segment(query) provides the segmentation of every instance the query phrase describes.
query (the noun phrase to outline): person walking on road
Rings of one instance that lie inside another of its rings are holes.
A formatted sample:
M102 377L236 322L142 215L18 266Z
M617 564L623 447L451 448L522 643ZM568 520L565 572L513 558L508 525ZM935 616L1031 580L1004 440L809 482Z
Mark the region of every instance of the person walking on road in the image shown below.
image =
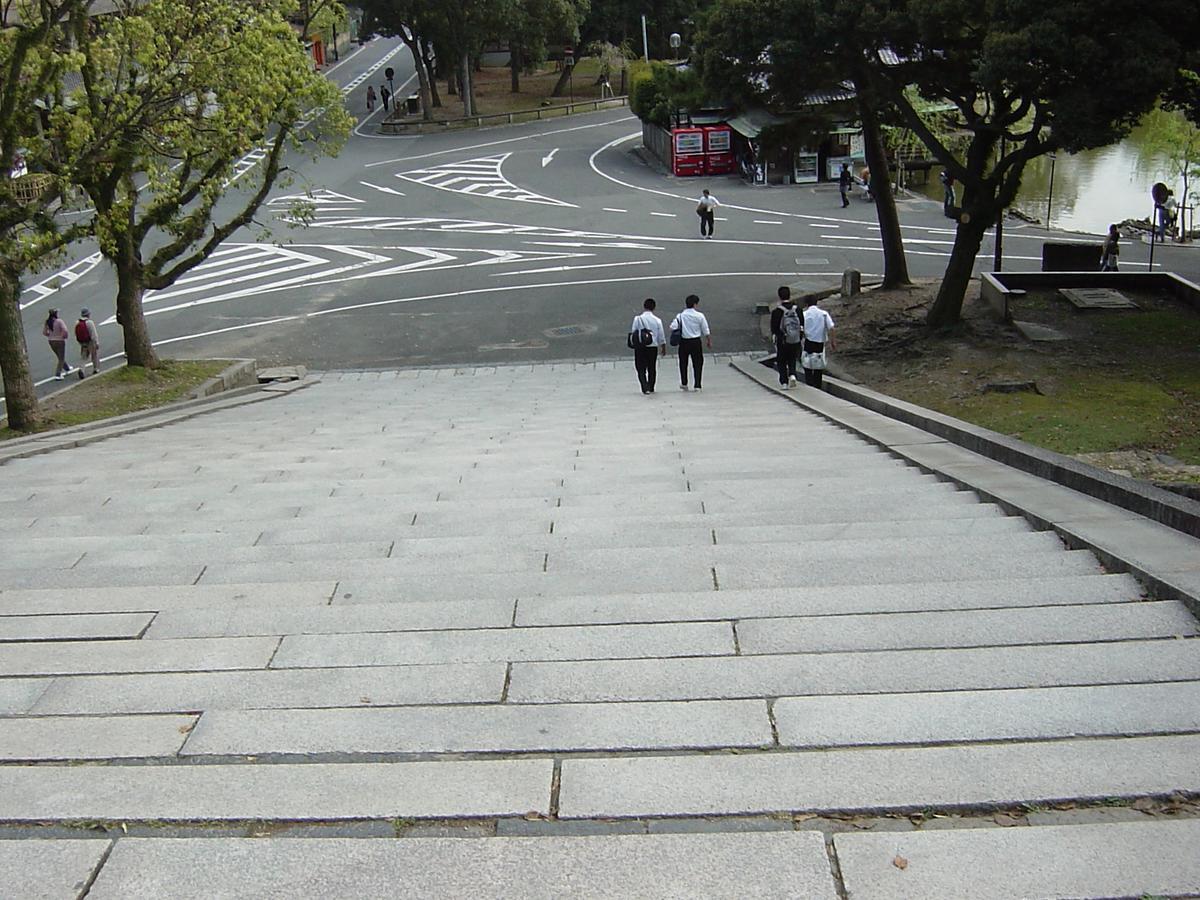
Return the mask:
M693 372L693 388L698 391L702 389L702 374L704 357L702 341L711 350L712 345L709 325L705 316L698 309L700 298L695 294L685 297L686 308L678 314L672 322L670 327L672 331L678 330L680 334L678 349L681 390L688 391L688 367L690 359Z
M696 211L700 219L700 233L702 238L712 239L715 220L715 208L719 203L716 198L711 195L708 189L703 189L702 196L698 199Z
M853 175L850 170L848 163L843 162L838 177L839 191L842 203L842 209L850 206L849 197L854 181Z
M376 93L373 85L368 85L366 96L366 105L368 113L370 113L374 111L376 100Z
M656 301L650 297L643 302L643 312L634 318L630 328L628 341L634 352L634 363L643 395L655 392L657 361L661 349L662 355L666 354L666 344L662 321L655 315Z
M836 349L833 333L835 324L829 313L819 307L816 295L808 295L805 299L805 308L803 320L804 334L801 362L804 372L806 384L819 389L822 387L823 373L827 366L825 348L827 342L831 349Z
M69 337L68 328L60 317L57 309L50 309L42 331L56 357L56 364L54 376L54 380L61 380L71 371L71 367L66 360L66 344Z
M78 369L78 376L80 380L84 379L86 363L90 360L93 367L93 375L98 374L99 370L99 352L100 348L97 329L90 317L89 309L84 308L80 311L80 316L74 327L75 337L80 346L80 365Z
M777 293L780 303L771 314L771 332L775 339L776 349L776 364L781 388L786 389L793 387L797 384L796 364L803 337L803 321L801 313L791 297L790 290L787 286L780 286Z
M386 85L380 85L380 95L382 107L386 112L389 108L389 103L391 96L391 94Z
M1119 255L1119 241L1121 236L1117 224L1110 224L1108 234L1103 244L1100 267L1101 271L1118 271Z

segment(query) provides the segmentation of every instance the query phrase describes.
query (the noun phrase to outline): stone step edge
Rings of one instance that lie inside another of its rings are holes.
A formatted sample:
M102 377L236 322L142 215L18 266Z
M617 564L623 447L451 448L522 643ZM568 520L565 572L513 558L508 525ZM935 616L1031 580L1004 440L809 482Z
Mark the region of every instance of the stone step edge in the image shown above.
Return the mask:
M894 398L831 378L824 381L828 394L929 433L1002 464L1048 480L1145 517L1195 538L1200 538L1200 503L1124 476L1120 476L1027 443ZM1076 530L1047 519L965 479L940 471L925 463L914 463L920 470L939 475L1010 514L1023 516L1038 530L1053 530L1072 548L1092 551L1109 571L1130 573L1157 598L1181 601L1200 619L1200 594L1101 545ZM786 399L890 452L890 448L879 438L849 422L805 404L801 396L783 394ZM769 370L753 362L732 359L729 365L775 394L780 394L764 373Z
M205 414L265 401L303 389L319 382L319 377L310 376L300 381L238 387L155 409L129 413L121 416L7 441L0 448L0 466L13 460L34 457L61 450L84 446L110 438L133 434L184 421Z

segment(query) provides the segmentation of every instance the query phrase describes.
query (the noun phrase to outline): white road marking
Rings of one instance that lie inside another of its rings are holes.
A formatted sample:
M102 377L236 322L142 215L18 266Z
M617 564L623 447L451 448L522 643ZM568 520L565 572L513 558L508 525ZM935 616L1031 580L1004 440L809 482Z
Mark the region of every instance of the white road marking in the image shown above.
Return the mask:
M558 151L558 148L553 148L546 156L541 159L541 164L543 168L549 165Z
M451 163L399 173L396 177L437 189L446 191L520 202L571 208L575 205L529 191L516 185L503 175L502 167L512 152L486 157Z
M101 252L96 252L70 265L26 289L21 293L30 292L35 295L32 300L19 304L19 311L27 308L64 287L68 286L92 270L102 260Z
M775 225L781 225L784 223L782 221L774 220L753 220L754 224Z
M549 246L583 248L626 249L638 249L662 251L666 248L648 244L629 242L578 242L556 241L523 241L524 244L535 246Z
M614 125L633 120L636 116L626 116L616 120L542 132L463 147L458 147L407 157L396 158L365 164L363 168L369 168L402 162L409 162L432 157L497 146L560 134Z
M378 185L364 181L360 181L359 183L377 191L403 197L408 195L393 188Z
M667 217L678 217L677 214L659 212L655 211L651 211L650 214L652 216Z
M491 277L510 277L516 275L522 275L552 272L575 271L589 269L632 266L637 265L651 264L653 260L639 260L635 261L622 261L574 266L565 266L520 270L507 272L493 273Z
M363 204L363 200L322 188L308 192L274 197L267 201L267 206L274 206L302 202L309 203L318 208L326 208L343 204Z
M822 228L840 228L839 224L824 222L808 222L809 227Z
M617 213L627 213L628 211L624 209L610 208L603 208L603 211Z

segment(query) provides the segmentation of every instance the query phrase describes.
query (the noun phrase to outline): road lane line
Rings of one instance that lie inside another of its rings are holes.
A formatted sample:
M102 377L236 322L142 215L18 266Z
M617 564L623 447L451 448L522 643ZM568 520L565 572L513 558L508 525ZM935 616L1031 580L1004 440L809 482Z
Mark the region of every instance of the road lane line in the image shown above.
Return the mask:
M603 211L611 212L616 213L627 213L628 211L624 209L610 208L603 208Z
M623 261L574 266L562 266L537 269L531 269L508 272L493 273L491 277L510 277L516 275L536 274L552 272L575 271L586 269L592 269L652 264L653 260L638 260L634 261Z
M652 216L667 217L671 217L673 218L678 217L677 214L659 212L655 211L651 211L650 214Z
M774 220L753 220L753 224L776 225L781 225L784 223L782 221Z

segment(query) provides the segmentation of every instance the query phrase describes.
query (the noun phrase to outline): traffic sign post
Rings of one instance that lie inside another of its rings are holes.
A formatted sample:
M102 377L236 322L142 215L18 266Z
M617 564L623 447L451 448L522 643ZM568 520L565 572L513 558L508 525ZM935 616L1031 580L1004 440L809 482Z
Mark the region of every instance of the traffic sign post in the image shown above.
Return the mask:
M573 85L573 71L575 63L574 50L572 46L566 46L564 49L563 64L568 70L570 102L574 104Z

